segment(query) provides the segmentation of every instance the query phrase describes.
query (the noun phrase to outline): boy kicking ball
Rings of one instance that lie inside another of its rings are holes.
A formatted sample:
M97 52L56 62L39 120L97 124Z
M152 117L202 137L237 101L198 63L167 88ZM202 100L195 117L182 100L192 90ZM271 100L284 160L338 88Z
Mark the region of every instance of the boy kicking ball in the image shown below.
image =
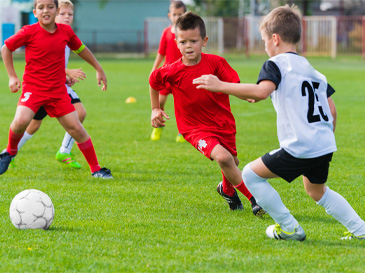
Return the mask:
M274 220L276 224L268 227L266 232L268 237L280 240L293 240L302 241L306 239L306 234L298 222L285 206L276 190L268 183L267 179L281 177L290 183L299 176L303 174L303 184L308 195L329 214L345 226L348 230L342 239L365 239L365 223L354 210L345 198L325 185L332 156L337 149L334 134L334 121L335 106L330 96L335 92L327 82L326 77L314 69L304 57L299 56L296 52L296 45L299 41L301 36L301 17L297 7L287 5L275 9L267 15L260 26L261 36L265 43L265 47L270 59L265 62L260 72L257 84L240 84L223 82L213 75L205 75L194 80L194 84L203 91L208 90L233 95L244 100L259 101L271 96L272 101L277 114L277 130L280 148L268 153L245 166L242 172L243 180L258 202Z
M10 91L15 94L20 88L20 82L14 69L12 52L21 46L25 46L26 51L25 55L26 63L23 79L23 87L14 118L10 126L7 148L0 155L0 174L6 172L12 158L16 156L19 142L38 109L43 106L49 116L56 117L65 130L75 139L79 148L87 160L93 177L112 178L110 170L106 168L101 168L97 159L92 141L90 137L82 125L66 91L65 82L66 77L65 68L65 49L66 45L96 69L97 73L97 84L103 83L102 90L106 92L107 86L106 76L101 66L89 49L83 44L75 34L70 26L63 24L56 24L55 19L58 12L58 0L35 0L33 13L38 20L38 23L24 27L14 35L7 39L1 51L4 63L8 73Z

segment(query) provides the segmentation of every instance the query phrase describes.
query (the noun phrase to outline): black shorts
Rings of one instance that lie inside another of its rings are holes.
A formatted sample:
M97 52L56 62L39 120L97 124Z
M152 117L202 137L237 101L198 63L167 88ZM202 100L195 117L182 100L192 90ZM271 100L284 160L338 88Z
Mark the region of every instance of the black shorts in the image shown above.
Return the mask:
M324 184L327 180L330 162L332 158L333 153L327 154L316 158L312 158L306 159L293 157L283 149L282 148L272 151L266 154L262 157L263 162L270 171L289 182L289 183L301 175L303 175L307 177L311 183L318 184Z
M34 115L33 119L38 120L43 120L47 115L47 113L45 109L43 108L45 107L40 107L36 114ZM74 96L71 94L69 94L70 100L71 98L71 103L73 104L81 102L81 101L77 95L75 96Z

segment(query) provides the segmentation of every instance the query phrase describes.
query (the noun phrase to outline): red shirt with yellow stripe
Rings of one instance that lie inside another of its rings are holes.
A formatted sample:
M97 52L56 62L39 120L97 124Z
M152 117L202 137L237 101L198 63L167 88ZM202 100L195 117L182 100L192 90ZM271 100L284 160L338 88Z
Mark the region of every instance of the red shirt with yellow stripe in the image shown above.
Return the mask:
M85 47L69 25L61 24L56 24L56 31L51 33L42 28L37 22L36 24L28 25L19 30L16 34L5 40L5 44L9 50L13 51L23 46L25 47L25 57L26 63L25 70L23 75L22 92L31 92L43 96L56 98L63 97L67 91L65 85L66 78L65 69L65 49L66 45L72 50L78 53Z

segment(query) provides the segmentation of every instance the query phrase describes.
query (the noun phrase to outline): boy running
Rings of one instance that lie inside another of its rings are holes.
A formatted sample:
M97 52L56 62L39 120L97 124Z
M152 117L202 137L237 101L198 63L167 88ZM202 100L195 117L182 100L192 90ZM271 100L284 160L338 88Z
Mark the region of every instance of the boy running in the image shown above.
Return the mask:
M18 149L18 144L28 126L39 108L43 106L49 116L57 118L60 123L76 141L78 146L88 162L93 177L112 178L110 170L106 168L100 168L91 139L81 123L66 91L65 82L66 77L65 68L65 49L66 45L96 69L97 73L97 81L100 86L103 82L102 90L107 91L107 81L104 71L94 56L75 34L70 26L63 24L55 24L55 18L58 12L58 0L35 0L33 13L38 20L38 23L24 27L14 35L5 41L1 51L4 63L8 73L10 91L14 93L20 89L20 82L14 69L12 52L21 46L25 46L25 54L26 64L23 79L23 87L22 94L19 100L15 116L9 130L8 146L0 155L0 175L6 171L12 158L16 156Z
M153 71L158 68L164 59L165 60L163 65L167 65L172 63L181 58L182 56L179 50L176 45L175 36L175 27L177 19L184 13L186 12L186 8L185 4L181 1L172 1L169 7L169 11L168 16L172 24L163 31L161 38L157 55L155 61L153 65L152 70ZM167 96L172 93L171 87L168 84L164 89L160 90L159 98L160 108L163 109L167 99ZM151 136L151 140L155 141L160 139L163 127L159 127L153 129ZM182 135L179 133L176 138L176 142L183 142L185 141Z
M66 84L67 92L82 124L86 116L86 111L77 94L71 87L79 79L84 79L86 76L82 69L67 69L67 66L70 54L70 49L67 45L65 49L66 73L69 79ZM81 166L75 159L74 155L71 151L75 141L70 134L66 132L60 148L56 155L56 159L60 162L64 163L73 168L81 168ZM45 111L44 107L40 107L36 114L24 133L24 134L18 145L18 150L38 131L42 123L42 120L47 116L47 112ZM74 6L72 2L68 0L61 0L59 3L59 12L56 18L55 22L59 24L66 24L71 26L73 22ZM15 167L14 160L16 158L13 158L8 168Z
M174 98L174 106L178 130L188 142L209 159L217 162L221 168L224 180L218 184L217 191L228 203L231 210L244 209L235 189L236 188L250 200L254 215L261 216L264 212L260 206L256 204L255 199L247 189L241 178L241 173L238 167L239 161L237 157L235 138L236 130L235 121L230 108L229 96L222 93L213 93L203 90L197 90L192 83L193 79L204 74L215 74L222 80L236 83L240 81L238 75L222 57L202 53L202 47L206 46L208 39L204 22L198 15L188 11L177 20L175 32L178 47L183 57L172 64L160 68L152 72L149 80L152 111L151 120L152 126L156 128L165 126L165 118L169 119L168 115L160 108L158 91L163 89L170 84Z
M295 240L302 241L306 239L306 234L297 221L285 206L276 190L266 180L270 178L280 177L290 182L302 174L304 187L309 196L329 214L345 226L349 230L342 239L365 239L365 223L353 209L346 199L325 185L328 175L329 166L333 153L337 149L333 130L334 126L333 114L335 107L330 97L334 92L333 88L327 83L326 77L314 69L304 57L299 56L296 52L296 45L299 41L301 36L301 16L297 7L288 5L274 9L266 16L260 27L261 36L265 43L265 47L270 59L264 63L259 75L257 84L239 84L224 82L212 75L205 75L193 81L199 89L234 95L244 100L259 101L271 96L272 101L277 114L277 130L280 148L268 153L245 166L242 173L242 177L248 188L254 195L259 203L270 215L277 224L268 227L266 231L268 237L280 240Z

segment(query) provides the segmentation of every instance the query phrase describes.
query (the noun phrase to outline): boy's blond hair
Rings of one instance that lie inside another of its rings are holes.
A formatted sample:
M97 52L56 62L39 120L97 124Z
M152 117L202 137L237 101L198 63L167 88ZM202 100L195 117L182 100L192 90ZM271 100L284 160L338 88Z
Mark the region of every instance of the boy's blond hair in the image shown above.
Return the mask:
M69 0L61 0L59 1L59 5L60 9L62 7L72 7L70 8L74 9L74 7L73 3Z
M284 42L296 44L300 41L302 30L301 18L301 14L299 8L295 5L290 6L286 5L274 9L264 18L260 26L260 30L264 30L270 38L273 34L278 34Z

